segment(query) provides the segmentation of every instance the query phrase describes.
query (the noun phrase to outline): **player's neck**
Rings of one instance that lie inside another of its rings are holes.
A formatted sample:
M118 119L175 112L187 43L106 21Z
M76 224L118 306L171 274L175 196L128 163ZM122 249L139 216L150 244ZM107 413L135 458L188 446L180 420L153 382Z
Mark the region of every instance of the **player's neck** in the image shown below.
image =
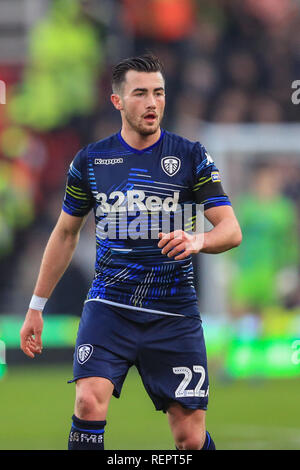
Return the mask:
M121 135L124 141L131 147L132 147L137 150L141 150L145 148L147 148L153 145L159 140L161 135L161 131L160 126L154 134L148 135L142 135L133 130L128 130L123 127L121 130Z

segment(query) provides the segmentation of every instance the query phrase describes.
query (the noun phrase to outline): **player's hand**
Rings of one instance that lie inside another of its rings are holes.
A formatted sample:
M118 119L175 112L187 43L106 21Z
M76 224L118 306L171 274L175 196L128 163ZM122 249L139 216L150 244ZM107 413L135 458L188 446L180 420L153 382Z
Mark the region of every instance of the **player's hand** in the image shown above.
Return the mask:
M37 310L29 309L27 313L22 327L20 331L21 347L22 351L31 358L35 358L35 354L41 354L42 350L42 341L41 337L43 328L43 323L42 312Z
M174 230L176 231L167 234L162 232L158 234L160 240L157 247L162 248L162 254L166 254L169 258L174 257L175 260L180 260L184 259L194 253L198 253L202 249L204 240L204 233L196 234L192 235L181 230Z

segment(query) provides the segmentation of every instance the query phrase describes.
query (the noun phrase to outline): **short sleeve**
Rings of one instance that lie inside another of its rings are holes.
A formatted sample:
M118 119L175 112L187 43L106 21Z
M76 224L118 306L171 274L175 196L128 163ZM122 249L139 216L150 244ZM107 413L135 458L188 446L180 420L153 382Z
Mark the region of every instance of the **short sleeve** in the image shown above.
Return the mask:
M73 216L82 217L86 215L91 209L94 203L93 196L89 188L87 179L85 149L81 149L76 155L71 163L68 171L65 192L62 209L67 213Z
M219 171L211 157L204 146L197 142L193 147L194 165L194 182L193 189L194 199L196 203L204 205L204 211L212 207L227 205L231 205L231 203L224 191L222 185Z

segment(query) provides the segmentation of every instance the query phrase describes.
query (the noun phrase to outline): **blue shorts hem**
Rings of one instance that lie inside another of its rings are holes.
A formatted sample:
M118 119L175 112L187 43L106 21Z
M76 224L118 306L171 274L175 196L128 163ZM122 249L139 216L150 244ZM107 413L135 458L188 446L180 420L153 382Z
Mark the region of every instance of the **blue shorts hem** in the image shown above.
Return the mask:
M117 398L121 397L120 396L120 392L121 391L117 390L116 385L114 381L111 377L103 375L104 374L96 374L90 373L92 374L84 375L80 375L73 378L72 380L68 380L67 383L73 383L77 381L79 379L92 377L96 377L105 378L109 380L114 386L113 395Z
M177 400L171 400L162 405L156 405L155 403L155 407L156 411L163 411L163 413L166 413L169 407L172 403L176 403L180 404L183 408L187 409L196 410L198 409L206 411L207 409L207 405L188 404L180 402Z

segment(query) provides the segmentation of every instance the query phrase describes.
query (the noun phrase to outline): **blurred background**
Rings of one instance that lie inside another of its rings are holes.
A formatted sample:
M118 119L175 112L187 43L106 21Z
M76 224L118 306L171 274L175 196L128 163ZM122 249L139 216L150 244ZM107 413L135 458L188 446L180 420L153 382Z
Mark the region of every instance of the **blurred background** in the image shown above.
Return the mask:
M32 361L19 351L19 332L35 285L43 250L60 212L68 167L76 152L83 146L120 130L120 117L110 104L111 67L122 58L150 51L158 55L165 65L167 84L167 104L163 127L204 144L220 168L224 187L231 199L243 231L243 243L239 248L219 256L202 255L195 258L195 271L208 353L211 388L207 424L219 449L300 449L300 270L299 246L300 196L300 105L292 102L293 82L300 79L300 4L299 0L126 0L0 0L0 383L0 449L65 449L73 410L74 386L65 384L72 375L73 347L84 298L92 279L95 251L93 216L89 217L71 265L45 307L44 354ZM133 369L129 373L121 399L112 399L106 435L106 449L174 449L174 444L164 415L155 411L141 384L137 371ZM16 440L16 426L23 441Z

